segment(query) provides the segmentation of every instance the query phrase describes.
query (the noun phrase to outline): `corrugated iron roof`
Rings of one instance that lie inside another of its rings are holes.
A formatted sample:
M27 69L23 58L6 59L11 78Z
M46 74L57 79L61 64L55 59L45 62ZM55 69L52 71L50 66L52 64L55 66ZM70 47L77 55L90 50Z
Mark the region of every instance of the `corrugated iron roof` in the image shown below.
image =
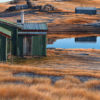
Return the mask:
M76 10L97 10L97 8L93 7L77 7Z
M0 27L0 34L4 34L3 35L11 37L11 31L8 30L2 27Z
M36 35L34 34L39 35L44 35L48 33L46 32L18 32L18 35Z
M48 30L47 24L45 23L25 23L21 26L23 30Z
M27 30L48 30L47 24L45 23L29 23L19 24L11 22L6 20L0 19L0 23L4 23L13 27L22 28L20 29Z
M1 19L0 18L0 22L3 22L15 25L15 23L5 20Z
M14 27L21 28L18 24L17 26L17 23L14 23L6 20L0 19L0 23L3 23L10 26Z

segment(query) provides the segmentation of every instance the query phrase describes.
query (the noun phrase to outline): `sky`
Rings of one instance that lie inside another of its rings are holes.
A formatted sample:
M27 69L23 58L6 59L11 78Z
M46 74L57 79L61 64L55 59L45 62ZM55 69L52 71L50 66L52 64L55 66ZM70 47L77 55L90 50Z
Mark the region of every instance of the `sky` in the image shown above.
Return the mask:
M10 1L12 0L0 0L0 3Z

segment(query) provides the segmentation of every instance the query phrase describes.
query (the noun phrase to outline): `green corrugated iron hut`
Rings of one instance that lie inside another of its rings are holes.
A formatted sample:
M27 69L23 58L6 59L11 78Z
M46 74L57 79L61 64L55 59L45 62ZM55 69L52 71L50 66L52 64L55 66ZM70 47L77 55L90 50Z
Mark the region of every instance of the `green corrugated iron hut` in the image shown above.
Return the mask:
M0 61L6 61L7 59L8 54L9 56L10 51L10 47L11 35L11 31L8 30L2 27L0 27Z
M18 36L18 30L22 28L16 24L18 23L14 23L4 20L0 19L0 27L4 28L4 30L9 30L7 31L11 32L11 38L10 36L11 42L11 54L15 56L17 55L17 48L18 42L17 44ZM1 33L3 31L1 30L0 30ZM7 34L6 31L5 34Z
M47 25L44 23L25 23L21 25L21 30L18 31L18 45L19 43L18 50L18 55L21 56L46 56L46 39L47 29Z
M8 56L8 55L12 54L10 55L23 57L30 56L46 56L46 37L47 31L48 29L46 24L44 23L25 23L21 24L13 23L3 20L0 19L0 61L6 61Z
M17 39L16 41L17 37L17 31L18 29L17 24L15 24L11 22L4 20L0 19L0 61L6 61L8 57L8 56L12 54L12 55L16 55L17 51L16 49L17 47Z

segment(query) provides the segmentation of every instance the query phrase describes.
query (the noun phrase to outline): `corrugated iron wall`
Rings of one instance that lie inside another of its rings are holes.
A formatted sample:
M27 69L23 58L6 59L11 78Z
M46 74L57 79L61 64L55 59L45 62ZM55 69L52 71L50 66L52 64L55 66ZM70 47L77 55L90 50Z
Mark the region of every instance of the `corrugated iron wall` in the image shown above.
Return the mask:
M42 50L42 55L45 56L46 56L46 51L47 53L46 49L47 51L46 47L47 43L47 37L46 36L48 35L42 35L42 43L43 43L42 47L43 45Z
M37 36L33 36L32 39L32 56L45 56L46 54L45 48L46 50L45 46L46 42L45 39L45 35L35 35Z
M19 56L24 57L22 56L26 56L28 55L24 55L23 50L24 48L23 47L24 43L23 45L23 40L25 36L26 35L19 35L18 37L18 28L14 26L11 25L10 27L9 22L7 25L4 21L4 23L0 23L0 26L8 30L9 31L10 31L10 35L11 39L9 43L8 41L9 39L7 37L0 35L0 61L6 61L7 59L7 57L10 49L10 54L14 55L15 56ZM31 48L32 49L28 51L32 51L30 52L30 56L46 56L46 32L43 33L43 32L38 33L37 31L36 35L33 35L33 33L28 36L28 35L25 37L31 37L31 39L32 39L30 44ZM32 26L30 23L29 25L28 23L29 26L26 27L25 25L24 27L26 30L27 28L30 29L30 28L33 29L33 28L37 30L39 27L39 30L47 30L47 28L46 24L33 24L32 22ZM4 32L4 33L8 33L9 32ZM30 25L31 25L31 27L29 27ZM27 24L25 24L26 26ZM28 48L28 45L27 46Z
M32 47L32 51L31 49L32 53L31 51L31 56L46 56L46 35L35 35L30 37L32 37L32 45L31 43ZM18 55L22 57L27 55L23 55L23 42L24 36L20 35L19 37L18 35Z
M9 26L11 25L7 25L4 23L0 23L0 27L1 26L6 29L12 32L12 53L15 57L17 54L17 46L18 42L17 44L17 38L18 34L16 33L18 33L18 29L15 27Z
M1 35L0 36L0 61L4 61L3 62L7 60L7 38Z
M18 29L14 28L12 31L12 38L11 36L12 42L12 55L17 56L17 51L18 39L18 33L17 35Z
M23 57L23 38L25 37L21 36L18 36L18 52L17 56Z
M75 13L80 14L84 14L95 15L97 13L97 9L96 8L86 7L79 7L75 8Z

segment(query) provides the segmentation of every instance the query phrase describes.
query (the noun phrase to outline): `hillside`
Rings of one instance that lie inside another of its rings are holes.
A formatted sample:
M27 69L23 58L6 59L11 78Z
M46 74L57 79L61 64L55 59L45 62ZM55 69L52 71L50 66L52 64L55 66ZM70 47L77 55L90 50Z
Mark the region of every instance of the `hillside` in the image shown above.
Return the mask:
M99 19L100 21L100 16L99 14L91 16L92 15L80 14L75 14L75 8L79 6L94 7L100 8L100 1L98 0L70 0L72 1L68 0L62 0L58 2L54 0L39 0L31 2L35 4L35 6L49 4L53 5L54 7L58 9L58 13L57 11L53 12L50 13L37 11L33 14L29 14L25 15L25 21L38 22L44 22L48 23L49 30L57 31L55 30L61 31L65 31L69 29L73 29L73 24L81 24L94 23L98 21ZM3 18L10 21L16 22L17 19L21 19L20 18L19 14L18 16L7 17ZM6 7L5 8L5 9L10 6L14 4L9 4L5 3L7 4L1 4ZM25 4L25 1L20 1L22 2L18 2L17 4ZM2 7L2 12L4 9L4 7L0 6ZM20 9L18 12L20 13ZM99 12L100 14L100 11Z
M0 12L3 12L4 11L11 6L13 5L6 3L0 3Z
M99 8L100 6L100 0L36 0L32 1L32 0L30 1L36 5L40 5L51 4L55 7L63 11L70 10L72 11L76 8L74 7L81 6L91 7L95 7ZM4 3L0 3L0 9L1 7L0 12L5 10L6 9L10 6L12 6L13 4ZM18 4L16 5L20 4L18 5L25 4L26 4L25 0L12 0L16 3L14 5L15 5Z

